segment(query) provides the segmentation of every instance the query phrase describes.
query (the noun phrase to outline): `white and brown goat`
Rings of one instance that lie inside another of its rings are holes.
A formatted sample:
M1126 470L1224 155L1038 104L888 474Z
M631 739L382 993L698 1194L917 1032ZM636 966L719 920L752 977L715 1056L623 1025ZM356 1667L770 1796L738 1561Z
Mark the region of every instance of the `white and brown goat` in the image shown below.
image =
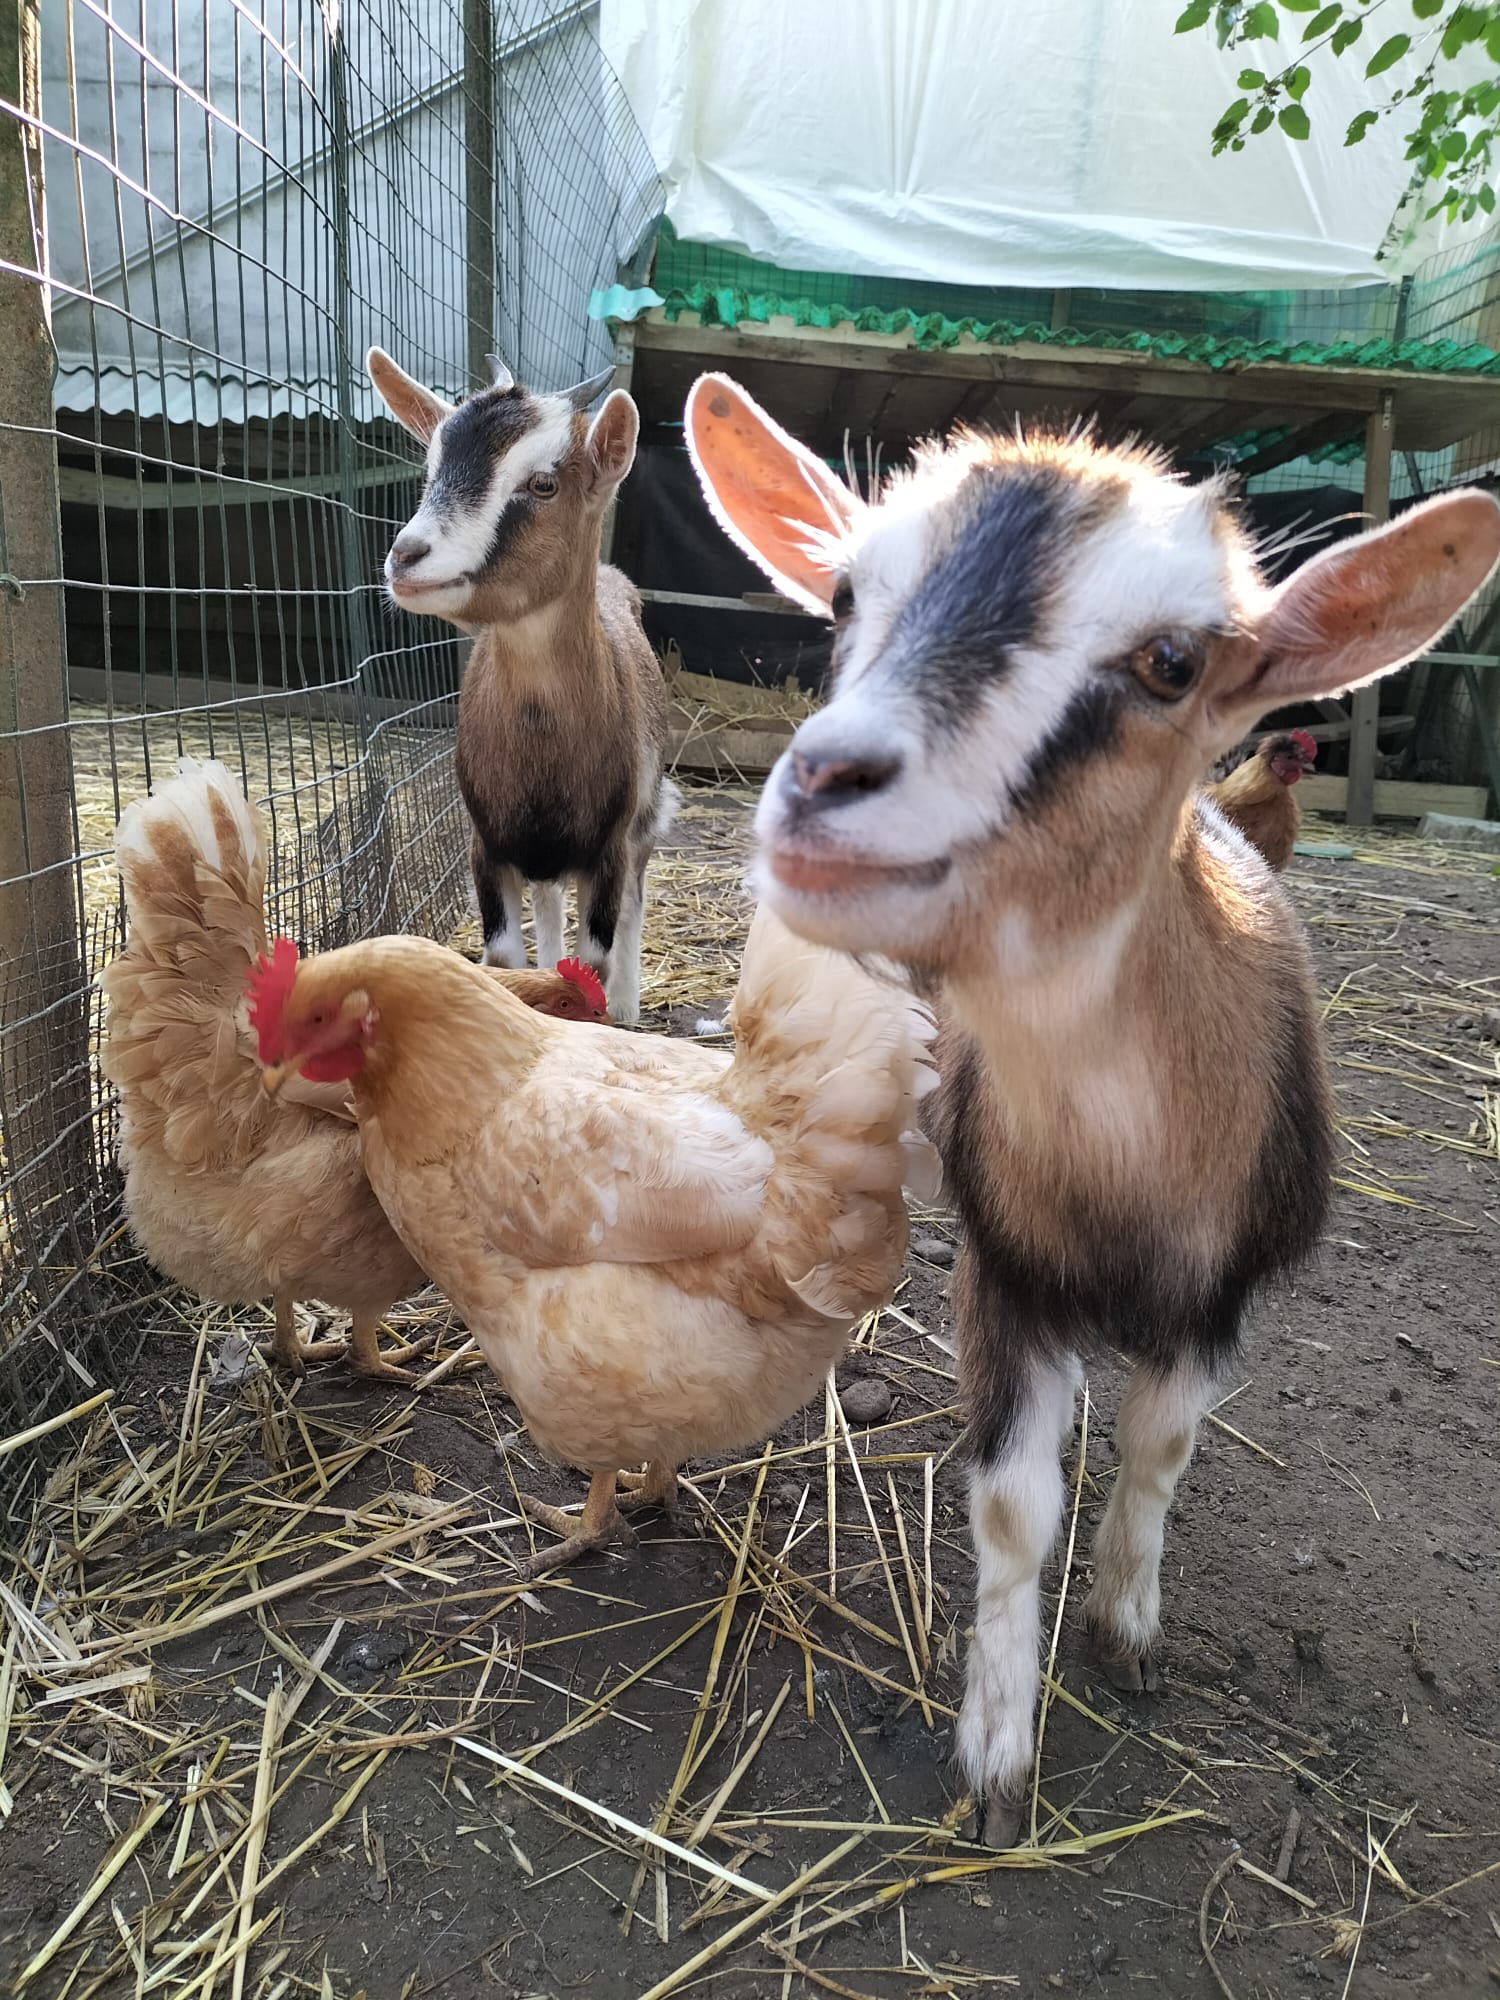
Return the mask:
M1299 922L1264 862L1196 791L1205 770L1268 710L1371 681L1430 645L1481 586L1500 553L1500 509L1480 492L1452 493L1317 556L1273 590L1217 484L1184 485L1148 452L1106 450L1086 440L969 435L929 447L867 507L725 378L706 376L689 396L688 438L708 496L726 529L792 597L836 619L836 680L829 704L803 724L766 785L758 814L760 892L793 929L820 942L901 962L941 1001L940 1145L965 1232L954 1292L971 1426L971 1522L978 1560L977 1610L956 1751L997 1845L1016 1837L1034 1751L1040 1577L1064 1504L1059 1448L1071 1433L1079 1354L1114 1348L1135 1361L1116 1425L1121 1467L1099 1531L1086 1618L1103 1667L1127 1690L1152 1686L1164 1522L1201 1418L1235 1352L1247 1300L1317 1245L1328 1198L1332 1124L1314 988Z
M633 462L638 432L636 405L622 390L610 395L590 424L585 412L609 382L608 372L563 394L531 395L495 360L492 386L454 406L419 384L377 347L368 355L369 376L396 420L427 447L426 480L419 509L395 540L384 565L388 591L401 608L440 617L475 635L459 701L456 771L473 826L472 862L486 964L524 966L523 888L530 883L539 962L552 969L563 953L566 885L577 884L576 952L602 974L613 1020L626 1026L638 1020L646 869L654 844L669 821L675 793L663 775L669 720L664 680L641 624L639 597L623 573L598 561L603 512Z

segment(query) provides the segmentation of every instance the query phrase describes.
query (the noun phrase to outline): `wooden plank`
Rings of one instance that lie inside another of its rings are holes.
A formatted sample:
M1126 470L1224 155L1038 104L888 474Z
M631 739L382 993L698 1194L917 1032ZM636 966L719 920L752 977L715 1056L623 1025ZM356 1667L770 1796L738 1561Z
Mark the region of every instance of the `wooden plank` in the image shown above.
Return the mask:
M639 595L644 603L681 606L701 609L797 617L812 622L821 622L802 607L771 592L747 593L740 597L665 590L656 588L639 588Z
M686 770L728 780L764 778L787 747L788 735L728 728L706 731L695 726L673 728L668 768Z
M1379 713L1379 683L1354 690L1351 706L1352 731L1350 740L1347 821L1352 826L1367 826L1372 823ZM1388 395L1379 411L1371 415L1366 427L1364 511L1373 526L1383 524L1389 517L1391 455L1394 426L1393 398Z
M1488 792L1484 786L1408 783L1391 780L1375 780L1373 788L1373 812L1376 817L1419 818L1430 810L1465 817L1482 817ZM1347 813L1347 780L1341 777L1310 775L1299 781L1296 796L1305 810L1332 814Z
M1384 394L1396 396L1397 447L1408 450L1440 449L1500 420L1500 377L1262 362L1213 370L1203 363L1104 349L1059 349L1035 342L988 346L966 341L951 350L916 349L909 334L876 336L847 325L828 329L798 327L788 319L730 329L700 326L690 314L669 325L655 309L638 322L638 343L664 366L663 400L676 401L697 368L767 363L945 377L955 381L1001 380L1051 391L1078 406L1118 391L1175 401L1186 398L1275 407L1287 415L1343 410L1361 418L1379 409Z

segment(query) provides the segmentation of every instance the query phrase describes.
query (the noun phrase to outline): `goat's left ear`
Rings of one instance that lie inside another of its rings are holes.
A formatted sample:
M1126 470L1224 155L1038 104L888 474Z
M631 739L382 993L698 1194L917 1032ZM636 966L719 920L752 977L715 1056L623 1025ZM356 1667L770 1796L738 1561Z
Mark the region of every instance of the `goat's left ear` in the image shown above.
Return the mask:
M1251 680L1228 699L1230 708L1253 702L1257 714L1294 701L1320 698L1366 683L1404 665L1437 642L1486 582L1500 557L1500 506L1485 493L1471 489L1440 496L1409 510L1395 522L1324 550L1297 570L1273 592L1256 634L1256 670Z
M639 418L635 404L627 392L617 389L607 398L589 429L586 446L586 461L591 493L600 498L608 497L624 479L633 464L639 429Z

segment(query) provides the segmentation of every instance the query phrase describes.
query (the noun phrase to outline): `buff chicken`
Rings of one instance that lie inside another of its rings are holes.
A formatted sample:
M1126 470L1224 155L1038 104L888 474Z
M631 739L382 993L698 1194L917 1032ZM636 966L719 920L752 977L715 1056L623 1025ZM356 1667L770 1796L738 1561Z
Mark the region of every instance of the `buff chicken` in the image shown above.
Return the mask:
M761 1441L817 1392L860 1318L892 1295L908 1241L903 1183L933 1191L937 1159L917 1130L919 1101L933 1084L930 1016L908 993L874 979L849 960L796 939L763 909L750 929L732 1013L733 1053L673 1039L574 1026L528 1011L478 969L422 940L381 937L303 961L283 939L254 978L252 1010L268 1087L279 1092L351 1084L369 1181L410 1252L451 1298L545 1453L590 1475L583 1518L525 1499L529 1516L565 1537L530 1560L532 1575L628 1533L618 1495L670 1505L683 1460Z
M223 764L184 758L175 777L124 811L117 831L116 852L128 911L128 942L103 975L109 1009L102 1068L120 1092L120 1156L127 1217L143 1251L168 1277L222 1304L274 1301L272 1359L297 1373L310 1360L345 1355L354 1373L372 1379L410 1381L402 1366L419 1347L381 1354L379 1322L393 1304L425 1285L427 1275L388 1222L365 1175L348 1086L296 1081L274 1100L265 1093L246 1010L245 980L266 943L264 900L267 855L264 822ZM592 969L572 962L555 972L474 972L484 982L505 983L526 1003L585 1021L604 1018L604 993ZM300 1341L293 1303L316 1298L351 1315L349 1343Z

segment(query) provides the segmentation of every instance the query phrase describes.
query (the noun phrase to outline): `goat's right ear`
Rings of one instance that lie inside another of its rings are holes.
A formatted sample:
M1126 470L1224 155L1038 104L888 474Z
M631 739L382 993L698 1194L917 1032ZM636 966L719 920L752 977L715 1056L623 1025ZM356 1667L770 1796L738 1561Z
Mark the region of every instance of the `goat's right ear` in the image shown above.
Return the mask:
M706 374L695 383L686 402L685 429L689 450L709 506L730 538L763 569L786 595L820 616L828 612L835 582L831 551L860 517L864 505L813 453L781 429L741 388L723 375Z
M1500 506L1485 492L1469 488L1438 496L1410 509L1394 522L1325 549L1291 574L1275 591L1256 632L1258 658L1255 674L1225 705L1235 707L1248 700L1258 714L1286 704L1336 694L1397 669L1436 643L1486 582L1500 557Z
M616 390L607 398L589 428L586 445L586 460L591 491L596 497L607 498L626 477L634 461L639 430L639 416L632 398L624 390Z
M366 365L371 381L394 418L412 435L425 445L454 407L410 377L380 347L372 347L367 354Z

